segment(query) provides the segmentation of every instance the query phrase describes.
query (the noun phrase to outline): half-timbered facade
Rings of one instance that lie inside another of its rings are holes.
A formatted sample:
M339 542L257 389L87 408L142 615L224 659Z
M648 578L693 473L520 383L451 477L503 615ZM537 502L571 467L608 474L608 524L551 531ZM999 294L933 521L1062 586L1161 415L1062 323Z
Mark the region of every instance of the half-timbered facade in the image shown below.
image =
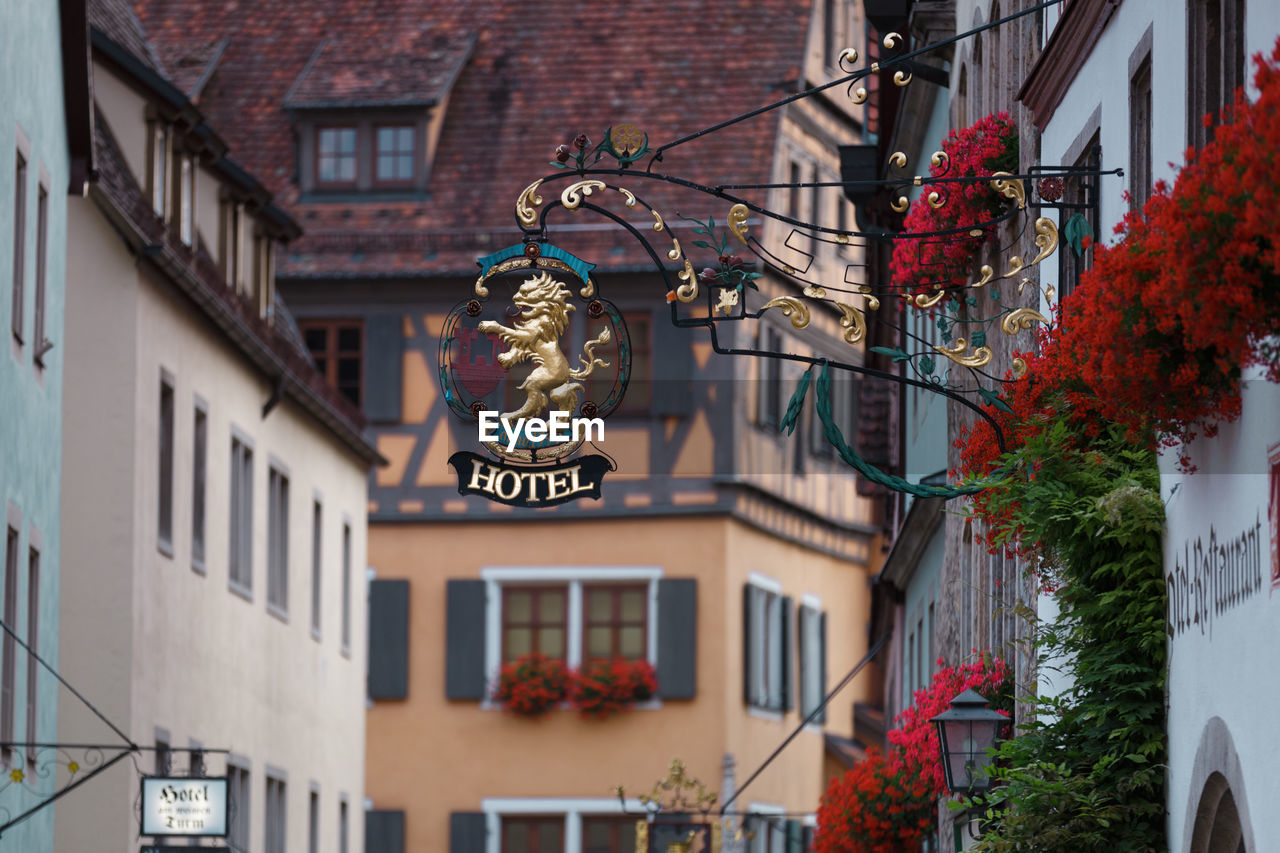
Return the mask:
M167 67L152 49L129 3L95 0L90 5L99 173L86 199L72 203L65 343L67 417L62 446L68 478L64 499L61 671L141 752L86 783L60 803L56 830L58 850L137 850L139 775L228 777L230 849L284 853L361 851L364 748L366 474L379 455L362 434L363 418L317 372L272 279L273 246L298 237L298 225L247 170L194 102L189 68ZM61 744L112 744L118 739L85 704L62 702L57 737ZM70 753L84 767L103 758Z
M676 755L723 796L755 769L867 650L868 573L878 556L876 510L805 414L791 437L778 430L800 372L786 362L716 354L706 331L674 328L665 283L640 245L616 224L585 210L554 213L547 240L593 264L600 294L616 303L632 339L632 385L597 448L617 463L600 496L534 512L460 495L447 460L457 449L476 449L476 425L449 412L437 375L447 312L473 292L477 259L522 240L513 209L522 188L549 171L557 146L629 121L658 143L835 76L842 47L865 48L858 3L766 3L704 17L662 2L586 8L558 4L535 13L506 0L462 5L420 0L367 11L337 0L248 28L214 5L147 0L140 11L167 64L201 69L200 108L227 120L229 138L307 232L276 255L277 277L313 357L337 391L362 407L386 465L371 474L369 504L372 587L367 838L382 850L614 851L627 845L614 785L646 790ZM864 112L840 89L664 156L671 171L704 183L801 184L838 180L837 145L863 135ZM658 668L659 697L620 717L595 722L561 709L537 724L507 715L491 700L492 679L502 662L536 649L574 665L605 655L646 658ZM773 851L800 840L830 769L857 752L852 706L877 694L868 670L735 802L735 809L780 816L757 826L756 849ZM861 348L844 342L838 314L817 313L804 331L773 311L722 334L721 344L861 360ZM784 264L836 283L863 259L859 246L813 242L783 226L751 218L747 225ZM716 252L692 247L687 217L724 226L729 205L623 175L616 180L658 210L698 267L717 265ZM835 187L760 189L760 202L797 218L852 223L852 209ZM857 420L858 384L844 375L836 381L837 418L850 436ZM649 229L655 221L610 191L592 198L629 223ZM752 309L794 287L766 272L745 298ZM565 351L580 352L587 330L579 313L564 336ZM493 366L477 341L476 369Z

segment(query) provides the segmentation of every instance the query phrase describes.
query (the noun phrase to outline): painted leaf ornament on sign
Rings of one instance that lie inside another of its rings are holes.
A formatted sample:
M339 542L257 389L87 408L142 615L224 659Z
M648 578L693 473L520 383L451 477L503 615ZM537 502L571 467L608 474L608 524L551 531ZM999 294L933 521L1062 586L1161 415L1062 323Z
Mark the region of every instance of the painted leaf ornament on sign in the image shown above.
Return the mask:
M524 242L479 259L480 274L474 286L474 297L457 306L447 317L439 355L439 377L447 405L458 418L475 425L476 444L489 456L467 451L455 452L448 461L458 477L458 492L513 506L545 508L583 497L599 498L604 473L614 469L612 460L600 454L573 459L584 445L605 440L605 418L621 404L630 372L631 350L626 326L616 306L597 295L591 264L547 242ZM565 339L584 341L576 353L567 348ZM491 294L500 288L510 293L505 299Z

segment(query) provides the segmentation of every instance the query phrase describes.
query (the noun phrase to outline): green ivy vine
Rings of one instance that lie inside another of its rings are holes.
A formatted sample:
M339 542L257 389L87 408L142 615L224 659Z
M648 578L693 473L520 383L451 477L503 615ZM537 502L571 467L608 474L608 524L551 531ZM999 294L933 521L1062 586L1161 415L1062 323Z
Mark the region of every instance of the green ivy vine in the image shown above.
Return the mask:
M1054 698L1029 696L1029 720L997 750L1000 785L978 805L986 809L988 830L974 849L993 852L1167 851L1165 824L1166 712L1165 588L1161 544L1165 515L1154 451L1134 443L1121 426L1105 426L1086 436L1061 411L1036 435L1001 459L1002 478L984 495L984 513L993 524L993 545L1031 550L1042 589L1051 590L1062 612L1055 621L1034 623L1040 667L1052 667L1056 660L1069 686Z

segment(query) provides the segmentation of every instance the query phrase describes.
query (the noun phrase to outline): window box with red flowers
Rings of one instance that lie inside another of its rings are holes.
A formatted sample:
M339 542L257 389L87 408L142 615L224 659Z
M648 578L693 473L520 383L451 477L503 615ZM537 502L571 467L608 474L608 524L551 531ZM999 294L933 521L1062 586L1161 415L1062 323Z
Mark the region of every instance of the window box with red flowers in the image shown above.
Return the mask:
M569 696L570 701L583 717L604 718L628 709L637 703L647 701L656 695L657 683L654 668L646 660L630 660L623 658L588 662L573 675Z
M904 222L905 234L922 234L960 230L949 236L898 239L895 243L891 266L892 284L907 293L962 286L969 281L974 258L985 243L995 238L995 227L984 227L980 235L972 236L966 230L998 218L1009 209L1010 200L995 190L989 182L949 182L929 185L912 206ZM947 159L931 164L931 175L936 178L958 178L988 176L995 172L1017 172L1019 150L1016 128L1007 113L1001 112L981 119L968 127L952 131L942 145ZM930 199L936 193L936 204Z
M571 673L562 661L534 651L502 666L493 690L493 701L517 715L527 717L539 717L560 704L568 694Z

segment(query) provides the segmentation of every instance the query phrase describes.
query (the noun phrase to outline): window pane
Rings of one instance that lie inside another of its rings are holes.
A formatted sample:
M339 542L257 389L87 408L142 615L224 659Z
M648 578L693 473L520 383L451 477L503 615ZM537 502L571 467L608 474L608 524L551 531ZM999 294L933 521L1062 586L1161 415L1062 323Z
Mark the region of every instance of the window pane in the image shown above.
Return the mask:
M538 837L538 853L561 853L564 844L561 839L562 829L561 825L557 823L544 823L539 826Z
M360 352L361 348L361 329L358 327L339 327L337 331L337 344L339 352Z
M584 840L589 853L608 853L612 839L611 828L609 824L598 821L590 821L584 820Z
M608 590L592 590L588 596L588 620L594 623L609 622L612 616L612 596Z
M640 590L626 590L621 593L621 618L623 622L640 622L644 621L645 597L645 592Z
M508 628L506 634L506 655L508 660L512 660L526 654L531 651L532 633L531 629L525 628Z
M512 821L504 824L504 853L526 853L529 848L529 829L526 824Z
M304 338L307 348L313 352L324 352L327 347L327 341L328 333L326 328L309 328L304 331Z
M588 628L587 643L587 656L591 658L604 658L611 657L613 653L612 644L612 629L605 627Z
M538 632L538 650L549 657L560 658L565 656L564 639L564 628L541 628Z
M338 360L337 365L338 380L340 384L351 383L358 383L360 376L360 370L361 366L360 361L355 359L344 358Z
M644 656L644 629L640 627L624 627L619 630L619 648L618 652L621 656L636 659Z
M561 591L546 591L539 595L540 622L558 622L564 620L565 593Z
M515 622L526 623L532 621L532 594L523 591L508 592L505 604L508 622Z

